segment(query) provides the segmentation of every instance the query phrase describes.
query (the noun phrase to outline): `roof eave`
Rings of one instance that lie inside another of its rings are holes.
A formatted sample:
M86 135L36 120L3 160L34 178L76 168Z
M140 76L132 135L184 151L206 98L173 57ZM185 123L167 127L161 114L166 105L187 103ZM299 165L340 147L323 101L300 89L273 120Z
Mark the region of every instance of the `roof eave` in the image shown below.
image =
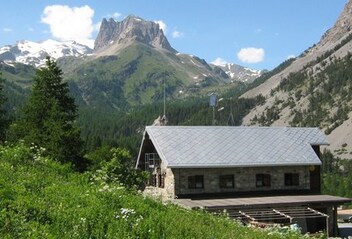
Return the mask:
M171 168L176 168L174 169L181 168L241 168L260 167L281 167L300 166L309 166L313 165L315 166L319 166L323 163L319 162L314 162L310 163L305 163L285 164L255 164L247 165L249 164L229 165L216 165L218 164L210 165L169 165L166 167Z
M138 154L136 163L135 167L137 170L139 163L139 162L141 155L143 145L145 140L145 136L147 132L146 129L143 134L143 138L141 142Z

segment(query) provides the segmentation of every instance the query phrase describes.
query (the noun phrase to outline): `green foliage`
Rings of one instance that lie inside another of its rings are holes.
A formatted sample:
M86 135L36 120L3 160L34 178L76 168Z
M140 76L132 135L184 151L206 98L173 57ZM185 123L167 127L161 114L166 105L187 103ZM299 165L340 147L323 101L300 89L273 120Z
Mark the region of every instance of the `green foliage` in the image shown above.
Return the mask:
M137 153L144 129L145 125L151 125L156 118L163 114L163 104L161 102L157 103L133 107L128 111L118 111L114 112L108 111L103 112L99 109L93 110L89 108L81 108L79 117L76 124L81 126L82 133L82 137L86 144L86 150L91 151L97 148L106 145L112 147L119 147L128 149L135 156ZM209 98L192 98L188 99L168 102L166 108L166 115L168 119L168 125L212 125L212 108L208 105ZM215 118L217 125L240 125L243 117L247 114L250 109L263 101L263 97L258 97L255 99L238 99L234 97L232 98L224 98L220 106L225 108L220 112L216 111Z
M28 147L21 143L13 146L0 146L0 238L7 238L301 238L298 233L285 229L271 229L263 230L242 226L237 222L222 216L214 216L203 211L193 211L184 209L172 204L163 204L148 198L144 198L136 192L129 191L114 182L108 182L105 174L80 174L72 171L70 166L61 164L43 155L43 149L35 147ZM119 156L126 156L125 151L121 150L115 153Z
M5 97L3 92L4 88L4 79L2 79L2 75L0 71L0 145L5 139L5 133L7 122L5 114L4 105L6 101L6 97Z
M135 169L134 161L129 151L125 149L119 148L114 148L110 149L106 146L98 149L91 153L87 156L91 163L91 168L95 169L95 172L103 178L103 174L105 179L105 183L109 183L113 182L122 185L127 188L139 188L143 186L148 177L146 173Z
M301 72L297 72L295 73L291 73L285 78L281 81L278 88L281 90L286 91L290 91L294 90L299 89L300 86L305 83L306 80L310 80L309 79L305 73Z
M269 126L274 123L274 121L278 120L280 117L280 110L276 104L275 103L272 107L268 108L258 117L257 115L251 120L251 124L259 124L263 126Z
M322 170L322 193L350 198L352 198L352 186L351 182L352 180L352 176L350 172L352 171L352 161L347 159L347 160L342 159L333 156L333 154L329 151L325 150L322 156L322 163L323 161Z
M348 54L342 59L337 59L330 56L330 53L322 58L317 59L313 65L307 65L300 71L291 73L281 81L279 85L276 89L271 91L271 97L275 96L275 92L282 91L287 92L288 98L281 100L275 100L271 107L267 107L261 115L257 115L253 118L252 123L257 123L263 125L270 126L272 123L280 118L280 112L289 107L293 119L289 122L291 126L310 127L315 127L326 128L325 133L328 134L348 119L348 115L351 110L352 94L352 74L350 70L352 66L352 54ZM309 68L315 64L322 63L322 69L315 68L313 73L313 68ZM297 107L300 100L303 105L308 99L308 106L303 108Z
M104 163L107 162L113 158L113 154L110 146L105 145L100 147L99 147L94 150L90 151L86 156L85 154L85 158L87 158L89 167L88 166L88 171L94 172L95 171L101 168Z
M74 121L77 115L77 108L72 97L69 94L68 84L62 81L62 72L55 62L48 58L45 67L38 69L34 78L34 82L31 94L24 109L22 117L13 127L16 136L22 138L28 144L34 144L46 148L46 153L56 159L62 162L68 162L72 163L79 169L84 168L82 157L82 143L80 137L80 130L74 125Z

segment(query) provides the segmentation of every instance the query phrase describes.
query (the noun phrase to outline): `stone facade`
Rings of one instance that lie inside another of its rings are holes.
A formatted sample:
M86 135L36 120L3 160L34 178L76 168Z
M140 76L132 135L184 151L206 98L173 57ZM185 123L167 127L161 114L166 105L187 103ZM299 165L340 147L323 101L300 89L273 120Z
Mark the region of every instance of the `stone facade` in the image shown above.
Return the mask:
M175 191L174 189L175 185L174 180L174 176L172 170L169 168L163 168L165 169L160 171L163 176L163 187L151 186L147 186L144 191L143 193L154 198L159 198L163 201L169 201L175 198ZM156 182L156 185L159 185L159 182ZM155 177L158 179L159 181L159 177Z
M175 190L177 195L180 194L217 193L244 191L272 190L295 189L309 189L309 172L308 167L267 167L265 168L232 168L200 169L187 169L175 170L175 179L176 185ZM204 175L204 189L188 189L188 177L193 175ZM219 175L230 175L234 174L234 188L219 188ZM271 187L262 187L258 188L256 185L256 174L263 174L263 173L271 175ZM299 186L285 186L284 179L284 173L299 173Z
M238 168L221 168L189 169L167 169L165 180L165 186L164 193L170 194L170 198L178 195L189 194L216 193L243 192L249 191L278 190L305 190L310 188L310 175L308 166L303 166L285 167L270 167ZM188 183L188 176L203 175L204 181L204 188L190 189ZM262 187L258 188L256 185L256 174L271 174L271 183L270 187ZM219 175L234 175L234 188L220 188ZM299 182L298 186L285 186L285 173L297 173L299 176Z
M163 180L162 187L156 187L148 186L145 191L148 195L152 195L154 197L159 197L163 200L171 200L178 196L195 194L218 193L225 193L248 192L282 190L310 190L310 170L309 166L294 166L290 167L286 166L277 167L229 168L207 168L201 169L197 168L193 169L174 169L166 168L161 165L161 170L159 171L163 176ZM203 188L189 188L188 181L188 176L194 176L196 175L203 175L204 183ZM271 174L271 185L268 187L257 187L256 182L256 174ZM221 188L219 178L222 175L233 175L234 181L234 187L230 188ZM299 175L299 184L295 186L285 186L285 173L294 173ZM159 176L155 178L159 181ZM158 181L155 185L159 185Z

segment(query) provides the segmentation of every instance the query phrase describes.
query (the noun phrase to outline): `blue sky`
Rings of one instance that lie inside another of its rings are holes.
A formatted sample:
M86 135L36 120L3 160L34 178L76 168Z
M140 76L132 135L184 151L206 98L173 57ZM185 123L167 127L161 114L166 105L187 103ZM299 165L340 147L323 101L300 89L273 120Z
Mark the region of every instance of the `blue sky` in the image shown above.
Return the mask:
M223 62L234 63L256 69L272 69L291 56L297 56L309 47L318 42L325 31L333 26L348 0L230 0L179 0L175 1L167 0L106 0L102 1L94 0L84 1L78 0L56 1L42 0L38 1L22 0L3 1L0 10L0 47L15 43L20 40L41 41L49 39L64 40L73 40L92 43L98 32L99 24L103 18L113 18L118 21L131 14L138 16L147 20L158 21L165 31L168 39L172 46L181 53L192 54L204 59L208 62Z

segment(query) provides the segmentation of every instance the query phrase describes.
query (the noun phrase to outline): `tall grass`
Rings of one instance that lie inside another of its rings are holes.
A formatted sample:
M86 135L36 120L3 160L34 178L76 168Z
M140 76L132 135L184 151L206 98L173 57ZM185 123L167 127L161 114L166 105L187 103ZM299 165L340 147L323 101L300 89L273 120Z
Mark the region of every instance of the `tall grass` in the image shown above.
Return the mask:
M29 148L21 144L11 146L0 146L0 238L159 238L299 238L300 234L290 231L283 233L278 230L271 230L267 231L246 227L224 216L214 216L202 211L190 211L171 204L165 204L143 197L139 193L128 190L122 186L115 183L107 183L106 176L99 172L80 174L72 171L70 166L60 164L46 157L41 156L42 149L35 147Z

